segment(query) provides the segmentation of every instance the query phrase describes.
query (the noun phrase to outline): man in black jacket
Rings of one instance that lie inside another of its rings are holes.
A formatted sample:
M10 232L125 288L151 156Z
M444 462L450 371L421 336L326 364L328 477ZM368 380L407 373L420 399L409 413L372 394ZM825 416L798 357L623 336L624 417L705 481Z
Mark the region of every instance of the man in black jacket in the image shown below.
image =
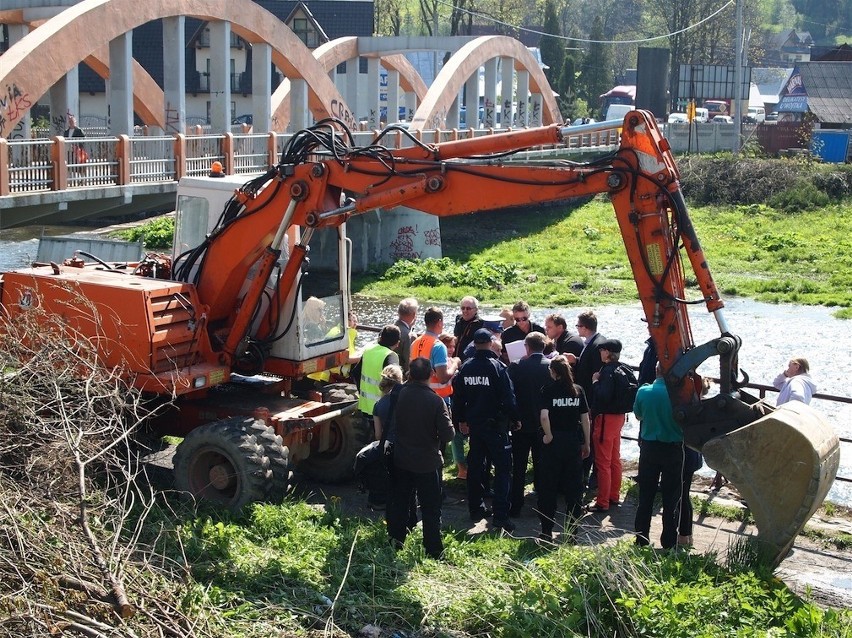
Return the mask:
M596 345L606 338L597 332L598 320L593 311L584 311L578 315L576 328L580 337L584 338L585 346L579 357L570 354L566 355L570 364L575 364L575 382L583 388L587 398L591 400L593 391L592 376L599 371L603 364ZM591 436L592 443L591 452L588 457L583 460L583 468L584 482L590 487L596 484L595 478L591 476L594 466L594 432ZM594 422L594 409L590 408L590 420Z
M512 316L515 324L504 330L501 337L502 345L502 353L501 358L507 365L510 361L506 348L506 344L517 341L521 341L531 332L538 332L545 335L545 329L537 323L532 322L530 314L530 306L524 301L518 301L512 308Z
M525 337L524 342L527 355L524 359L510 365L508 371L513 384L522 428L511 433L513 468L509 515L515 517L520 516L524 501L524 490L526 482L526 473L529 457L532 452L534 484L538 490L536 473L538 465L539 446L541 439L539 434L541 405L540 403L542 387L550 382L549 361L543 354L545 343L545 336L537 332L531 332Z
M492 460L494 470L493 526L510 532L515 529L514 523L509 520L509 496L511 481L511 445L509 439L509 428L517 429L518 416L513 387L505 365L499 359L491 347L492 333L483 327L474 334L475 353L461 367L453 382L453 408L458 418L460 431L471 436L468 460L468 503L471 519L477 521L490 515L483 502L483 488L481 478L486 454Z
M464 353L466 348L473 340L474 333L479 329L483 327L483 320L479 317L478 310L478 301L475 297L467 296L460 301L460 314L456 316L454 328L454 335L457 340L456 349L456 353L463 361L466 357Z
M393 417L393 479L390 484L390 494L386 512L388 533L395 548L401 547L408 533L409 506L415 493L422 513L423 542L427 555L437 559L441 557L443 548L440 531L441 523L441 470L443 463L441 451L452 438L453 430L446 404L428 385L433 368L427 358L416 358L409 364L409 381L400 388Z
M584 347L583 339L579 335L573 334L567 329L567 323L564 317L557 312L548 316L545 320L545 331L548 337L553 343L553 348L557 354L572 354L576 357L580 356Z

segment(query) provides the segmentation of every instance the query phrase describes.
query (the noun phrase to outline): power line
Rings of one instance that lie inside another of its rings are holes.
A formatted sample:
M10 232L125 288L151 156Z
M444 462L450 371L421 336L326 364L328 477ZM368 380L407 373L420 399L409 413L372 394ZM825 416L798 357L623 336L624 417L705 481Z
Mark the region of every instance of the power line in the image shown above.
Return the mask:
M475 16L512 29L568 41L592 44L634 44L654 41L671 37L694 29L715 17L728 7L734 4L734 0L730 0L716 11L703 19L680 30L666 34L642 39L620 40L594 40L556 35L507 23L487 15L465 9L445 0L435 0L440 4L451 7L455 10Z

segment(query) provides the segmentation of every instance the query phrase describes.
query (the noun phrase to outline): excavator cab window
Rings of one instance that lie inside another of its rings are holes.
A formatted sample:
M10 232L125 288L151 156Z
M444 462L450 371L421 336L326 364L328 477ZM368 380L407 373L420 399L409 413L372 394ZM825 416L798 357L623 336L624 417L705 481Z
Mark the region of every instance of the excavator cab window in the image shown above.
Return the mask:
M179 195L177 202L176 228L174 238L174 257L201 244L209 230L210 201L205 197L186 195Z

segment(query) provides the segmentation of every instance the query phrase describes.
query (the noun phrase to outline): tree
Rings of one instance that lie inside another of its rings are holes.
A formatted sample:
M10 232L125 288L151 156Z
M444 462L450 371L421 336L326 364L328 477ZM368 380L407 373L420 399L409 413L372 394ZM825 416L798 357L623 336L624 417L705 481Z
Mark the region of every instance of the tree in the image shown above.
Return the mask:
M549 68L545 69L545 75L553 88L557 88L565 57L565 40L558 38L543 36L540 42L542 60ZM555 35L560 35L559 22L553 0L547 0L545 8L543 32Z
M419 0L419 4L421 19L421 29L425 29L426 35L433 36L438 36L439 4L438 0Z
M403 17L403 5L402 0L375 0L374 6L375 16L375 30L377 35L382 35L397 36L401 35L401 29Z
M600 15L594 18L589 38L592 42L588 44L587 52L583 59L583 64L581 72L581 85L580 96L591 105L597 105L600 101L599 96L606 92L612 87L613 79L613 74L611 66L611 48L609 44L604 43L603 20Z
M473 0L456 0L453 4L450 20L450 35L471 35L473 15L468 11L473 11Z

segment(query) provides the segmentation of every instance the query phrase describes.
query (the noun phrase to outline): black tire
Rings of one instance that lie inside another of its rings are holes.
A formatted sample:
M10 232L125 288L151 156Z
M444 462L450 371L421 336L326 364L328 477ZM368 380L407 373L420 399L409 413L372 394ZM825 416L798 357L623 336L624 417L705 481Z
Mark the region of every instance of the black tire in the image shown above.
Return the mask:
M280 503L288 491L290 469L289 460L289 448L283 444L283 439L269 426L262 419L244 418L244 426L249 433L254 435L258 443L262 446L269 461L269 465L272 475L267 487L267 501L274 503Z
M245 428L245 417L223 420L199 427L189 433L178 447L173 460L176 488L191 495L197 500L204 500L224 506L236 512L249 503L264 500L267 495L272 476L268 458L265 454L263 445Z
M357 411L335 419L330 423L331 431L331 445L325 452L313 454L298 465L298 470L309 479L324 483L337 483L351 479L354 475L354 462L357 454L363 446L373 440L373 432L366 424ZM339 383L326 386L323 391L324 401L339 402L352 400L357 396L355 387L350 384Z

